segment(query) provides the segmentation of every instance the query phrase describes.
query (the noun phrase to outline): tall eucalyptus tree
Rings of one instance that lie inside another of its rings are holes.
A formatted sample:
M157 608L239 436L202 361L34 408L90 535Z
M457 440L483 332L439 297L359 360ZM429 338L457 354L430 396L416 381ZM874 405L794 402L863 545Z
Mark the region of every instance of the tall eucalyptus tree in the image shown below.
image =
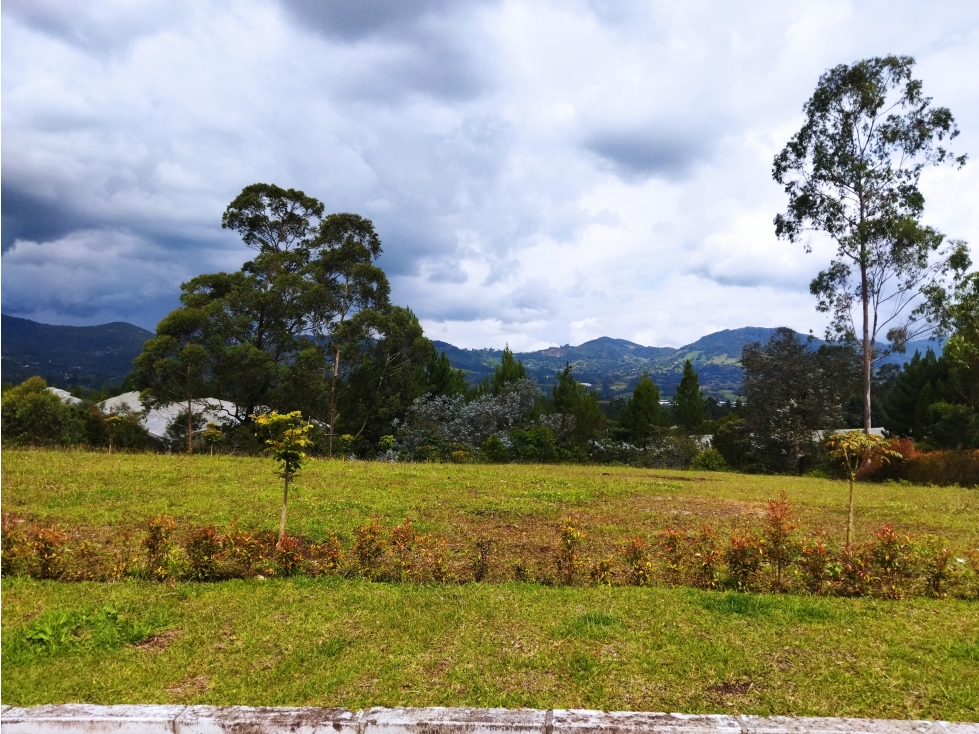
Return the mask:
M804 106L805 123L773 161L773 176L789 197L788 209L774 218L777 236L794 242L803 239L808 231L824 232L833 240L837 251L829 265L809 285L819 311L832 315L826 337L855 343L862 358L864 429L870 432L872 367L874 360L893 350L902 351L906 342L929 333L940 322L950 286L971 265L965 243L948 239L934 228L921 224L925 201L918 184L926 167L948 163L963 166L967 157L954 155L944 144L959 135L952 114L946 107L932 107L930 98L923 95L921 81L912 77L914 59L906 56L887 56L834 67L822 75L814 93ZM875 351L878 336L883 331L890 345Z

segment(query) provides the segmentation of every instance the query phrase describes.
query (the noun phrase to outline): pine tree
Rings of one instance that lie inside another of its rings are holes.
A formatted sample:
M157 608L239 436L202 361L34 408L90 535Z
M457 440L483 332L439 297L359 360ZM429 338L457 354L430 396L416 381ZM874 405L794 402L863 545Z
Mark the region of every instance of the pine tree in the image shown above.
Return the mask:
M685 363L682 377L672 402L675 417L679 425L689 432L694 432L700 427L706 417L705 402L699 386L699 379L689 359Z
M433 351L432 356L425 368L426 391L435 396L439 396L459 394L465 394L467 390L463 371L452 368L449 358L448 358L444 350L439 353Z
M566 364L565 370L557 373L557 383L552 392L552 401L557 412L574 416L575 420L575 426L573 437L576 443L583 444L590 440L601 427L604 422L604 415L595 393L589 391L585 385L577 381L573 375L570 364Z
M620 419L620 424L629 431L631 438L637 445L645 446L655 431L660 422L660 392L649 376L648 372L644 371L632 395L628 400Z
M514 355L507 344L504 350L501 361L501 366L496 368L490 380L490 383L493 394L499 394L507 383L518 381L516 380L526 379L526 371L521 361L514 358Z

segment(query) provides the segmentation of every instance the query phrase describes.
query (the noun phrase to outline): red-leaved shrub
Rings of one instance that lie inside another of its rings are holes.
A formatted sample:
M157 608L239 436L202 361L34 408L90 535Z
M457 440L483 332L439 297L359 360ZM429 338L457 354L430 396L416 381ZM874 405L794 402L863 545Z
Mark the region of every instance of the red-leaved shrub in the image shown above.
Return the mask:
M896 599L901 598L906 594L905 583L914 575L915 565L915 555L914 548L909 537L898 535L890 524L885 524L875 533L875 541L870 548L870 553L882 597Z
M831 576L829 564L830 558L823 534L817 534L816 536L804 539L800 545L799 567L803 583L808 591L813 594L821 593L825 584Z
M764 555L763 540L754 532L740 532L731 535L728 548L725 554L729 578L736 590L743 592L753 591L757 589Z
M634 536L627 541L621 551L627 566L627 580L630 585L643 586L650 584L652 573L652 565L649 558L649 545L641 536Z

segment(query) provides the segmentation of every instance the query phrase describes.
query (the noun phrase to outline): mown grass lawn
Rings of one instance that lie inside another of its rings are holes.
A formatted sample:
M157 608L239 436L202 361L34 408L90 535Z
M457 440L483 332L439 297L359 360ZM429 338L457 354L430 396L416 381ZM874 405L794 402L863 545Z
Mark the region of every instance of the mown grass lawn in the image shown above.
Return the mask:
M892 602L723 593L661 588L564 588L512 583L453 586L410 586L335 579L301 579L165 585L141 582L68 584L7 578L3 583L3 703L25 705L49 702L171 702L262 705L311 705L361 707L376 705L545 707L976 720L979 716L979 607L971 602L919 600ZM26 641L25 631L64 626L67 617L75 633L51 646ZM157 632L139 644L125 644L110 626L136 628L138 636Z
M5 577L2 584L2 700L6 704L78 701L348 706L393 705L517 706L977 720L979 716L979 602L950 599L891 601L697 591L692 589L537 585L513 582L511 559L530 547L545 555L556 546L558 523L568 512L580 516L588 559L613 551L627 535L651 535L670 525L694 530L708 522L720 531L757 523L766 501L784 488L803 527L842 536L845 525L845 485L820 479L572 466L395 465L317 461L304 471L290 500L289 531L319 539L333 532L348 544L354 527L373 517L389 527L409 516L421 531L442 536L464 554L477 536L495 539L489 583L428 585L373 583L358 579L302 578L193 583L69 583ZM107 535L141 532L148 516L165 513L184 523L269 530L276 527L280 489L270 461L256 458L113 455L78 452L3 451L3 510L33 520ZM868 539L884 521L907 533L943 535L956 549L979 546L979 491L954 488L858 485L857 539Z
M444 536L453 544L482 534L498 541L501 548L554 541L559 520L570 512L579 516L587 536L586 547L596 553L612 551L625 535L657 533L669 524L694 531L707 522L721 532L758 521L767 501L786 489L796 517L804 530L826 529L832 537L844 538L847 488L845 482L821 479L591 466L518 465L391 464L324 460L310 463L290 491L288 532L319 540L332 533L349 542L353 528L372 518L390 526L410 517L421 532ZM210 524L269 530L277 527L282 490L271 460L253 457L203 456L5 450L2 459L3 509L45 522L58 522L70 527L142 529L148 516L166 513L182 524ZM979 490L881 484L857 485L856 539L868 541L884 522L913 535L938 534L960 549L979 546Z

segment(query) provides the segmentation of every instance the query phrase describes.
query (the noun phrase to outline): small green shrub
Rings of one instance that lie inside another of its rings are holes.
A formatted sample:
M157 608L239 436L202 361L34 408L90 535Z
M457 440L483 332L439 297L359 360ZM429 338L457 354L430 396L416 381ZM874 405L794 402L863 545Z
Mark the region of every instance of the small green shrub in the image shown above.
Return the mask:
M764 554L763 540L756 534L751 532L734 533L730 538L728 547L725 553L725 561L728 567L729 578L735 589L740 592L754 591L758 588L759 580Z
M414 552L420 536L413 530L410 518L406 518L403 523L393 528L391 534L391 547L394 564L394 575L397 580L404 581L412 572L414 565Z
M296 575L302 570L305 560L302 546L299 540L284 534L275 545L275 567L277 575L286 576Z
M717 450L713 448L707 448L691 460L691 468L696 470L705 471L729 471L730 467L721 453Z
M870 549L865 546L860 547L849 545L844 548L839 561L830 567L840 595L850 597L866 596L870 594L875 580L873 573L873 567Z
M717 546L715 530L705 525L701 529L697 537L693 563L693 581L695 586L709 590L718 588L720 584L720 567L723 555Z
M778 500L768 499L763 525L763 535L765 556L775 571L775 591L780 593L783 589L783 571L792 563L796 556L798 547L792 536L793 531L797 528L797 524L791 521L789 504L786 493L783 489Z
M926 593L933 598L942 598L946 596L948 584L952 577L953 572L951 552L944 540L932 535L928 535L924 539L920 547L926 586Z
M829 553L823 536L819 535L805 539L800 543L799 558L799 567L804 586L811 594L818 594L822 592L825 584L831 576L829 566Z
M916 572L916 553L909 537L899 536L890 524L885 524L875 533L875 541L870 550L870 554L873 564L881 595L886 598L897 599L902 598L906 593L905 584Z
M611 586L615 580L614 565L614 559L610 556L597 560L590 571L590 576L592 583L601 586Z
M684 532L676 528L670 527L662 531L659 536L664 560L664 574L668 584L675 585L681 585L685 570L684 553L686 542L686 536Z
M335 535L331 535L324 541L310 546L310 559L312 563L311 568L314 572L323 573L336 573L342 568L344 556L340 541Z
M580 521L577 516L569 515L562 524L560 536L560 547L558 561L558 571L564 583L569 586L573 584L576 572L581 563L581 546L584 539L584 535L578 526Z
M483 443L480 448L480 458L484 461L490 463L507 463L510 459L510 453L507 447L499 436L495 434L488 437Z
M36 527L29 539L31 558L32 575L36 578L43 579L59 579L66 569L70 554L67 544L68 536L58 525L51 527Z
M218 557L222 550L222 539L214 526L206 526L193 529L189 534L184 547L187 555L189 571L189 579L202 581L212 581L218 579Z

